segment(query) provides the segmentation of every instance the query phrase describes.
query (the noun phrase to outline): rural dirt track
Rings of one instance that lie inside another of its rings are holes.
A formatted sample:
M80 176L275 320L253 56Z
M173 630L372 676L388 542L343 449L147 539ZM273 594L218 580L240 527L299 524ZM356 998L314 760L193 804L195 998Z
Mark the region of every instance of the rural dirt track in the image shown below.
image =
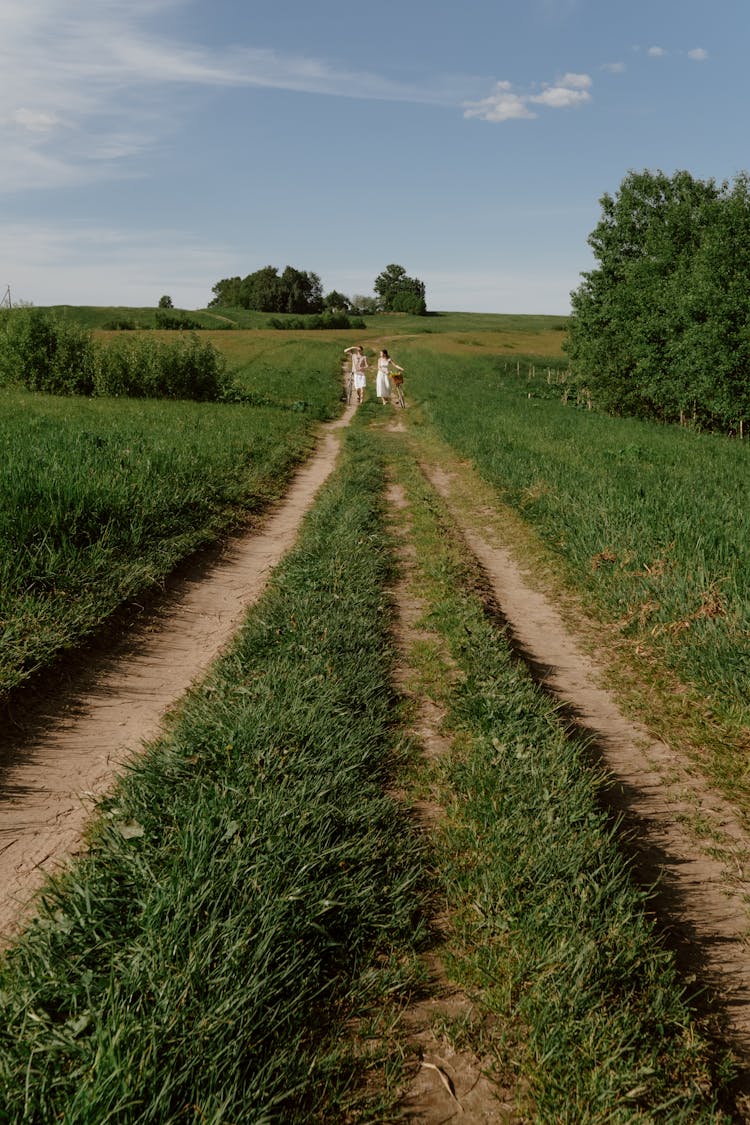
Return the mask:
M702 1004L716 1031L732 1045L743 1073L740 1087L750 1093L750 883L747 866L750 855L750 838L737 809L715 791L682 754L624 715L610 691L603 689L603 665L586 653L550 598L530 583L516 554L506 547L496 510L478 505L469 519L463 504L465 492L457 500L455 474L435 464L422 466L427 479L443 498L466 543L483 570L494 601L508 627L515 646L538 680L562 705L564 718L591 739L591 746L613 781L608 800L623 820L626 840L641 878L647 886L658 885L653 905L661 926L674 946L682 972L706 990ZM475 482L474 497L481 494L480 482Z
M79 677L32 720L21 717L20 727L0 733L0 944L9 941L28 915L32 896L46 875L77 849L94 800L107 790L117 769L145 742L157 735L165 715L226 646L261 593L272 569L292 545L303 517L335 463L338 447L336 428L347 425L356 407L350 406L339 421L326 428L317 452L297 475L285 500L254 533L232 542L217 562L183 575L156 610L146 613L113 651ZM623 818L639 870L647 883L660 882L655 904L661 924L670 933L683 969L708 986L706 1010L714 1013L750 1075L750 958L748 951L750 884L747 875L750 839L739 815L677 752L621 713L612 695L602 688L602 668L583 650L551 600L528 581L523 567L505 542L497 513L487 510L485 519L467 519L452 471L425 464L426 477L445 500L470 550L477 557L516 645L546 688L562 701L567 716L586 733L614 781L610 796ZM698 817L711 828L701 841L691 826ZM407 432L402 422L393 422L391 432Z
M351 405L339 420L325 427L317 451L295 476L283 502L252 532L229 543L215 564L198 564L191 573L183 573L156 609L142 615L134 629L121 638L106 655L84 670L63 693L54 692L31 720L21 715L0 737L0 945L8 942L27 916L32 897L48 874L78 847L95 799L107 791L118 768L144 743L157 735L165 715L229 643L249 608L260 596L273 569L295 541L302 519L334 466L339 446L337 430L348 424L355 409Z

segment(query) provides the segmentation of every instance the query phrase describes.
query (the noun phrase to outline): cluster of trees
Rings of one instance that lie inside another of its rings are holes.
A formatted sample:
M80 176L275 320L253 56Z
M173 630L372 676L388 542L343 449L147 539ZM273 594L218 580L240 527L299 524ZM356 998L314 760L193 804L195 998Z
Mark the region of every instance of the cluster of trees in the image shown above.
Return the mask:
M701 181L681 170L670 177L660 171L629 172L616 195L601 197L602 217L589 238L598 266L584 275L582 284L572 295L573 313L567 345L573 372L589 388L596 402L610 411L666 421L688 422L703 428L740 429L750 414L750 182L745 172L730 182Z
M374 280L375 297L354 296L350 298L334 289L324 296L319 276L315 272L300 271L288 265L280 274L276 267L267 266L246 276L223 279L213 286L209 307L243 308L261 312L302 314L341 313L407 312L422 315L426 312L425 285L419 279L408 276L402 266L392 263Z
M233 307L266 312L303 314L320 312L323 308L323 295L321 281L317 274L287 266L280 275L276 267L267 266L243 278L235 277L219 281L213 288L214 298L209 302L209 306Z

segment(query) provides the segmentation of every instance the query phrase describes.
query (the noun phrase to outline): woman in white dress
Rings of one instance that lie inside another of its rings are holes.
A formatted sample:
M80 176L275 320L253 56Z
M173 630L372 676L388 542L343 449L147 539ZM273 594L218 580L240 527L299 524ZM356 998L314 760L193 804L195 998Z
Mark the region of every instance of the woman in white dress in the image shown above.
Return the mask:
M357 403L362 404L364 393L366 386L366 371L368 367L368 363L362 345L356 345L345 349L345 353L351 355L351 374L354 388L357 395Z
M387 349L382 349L379 355L377 369L376 392L381 401L384 405L390 400L391 390L390 374L394 371L403 371L403 368L394 362L390 357Z

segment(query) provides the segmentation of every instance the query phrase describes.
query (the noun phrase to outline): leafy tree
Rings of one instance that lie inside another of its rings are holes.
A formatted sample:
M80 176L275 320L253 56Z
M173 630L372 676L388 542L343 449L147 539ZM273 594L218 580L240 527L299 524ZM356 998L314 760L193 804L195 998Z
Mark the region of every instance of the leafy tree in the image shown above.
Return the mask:
M213 286L214 297L208 306L239 307L263 312L308 314L321 312L324 306L321 279L313 272L300 271L288 265L280 276L277 267L268 265L242 278L236 277L222 280Z
M158 303L158 308L163 309L170 309L174 308L173 303L171 296L167 295L160 296Z
M616 196L605 195L601 200L602 218L588 239L600 266L583 275L583 284L572 295L573 312L568 347L572 367L581 381L586 381L601 405L610 410L666 420L677 419L691 393L674 361L685 328L684 303L676 300L679 288L692 285L692 263L712 218L718 191L713 181L702 182L681 171L668 178L663 172L629 172Z
M423 314L426 310L425 295L425 285L419 279L408 277L404 268L396 264L390 264L376 277L373 288L380 297L384 311L417 311ZM402 308L405 303L409 308Z
M288 265L284 270L279 281L279 290L285 306L284 311L292 313L319 313L323 307L322 282L316 273L300 271Z
M333 312L348 312L351 307L351 303L345 295L335 290L332 290L324 297L323 304L324 309Z
M674 299L683 323L683 331L674 351L674 362L682 373L689 392L682 406L684 412L703 425L735 428L739 422L750 418L750 221L750 181L746 173L737 177L731 189L726 184L712 211L711 222L704 230L700 245L691 260L689 274L677 279L674 289Z
M241 291L242 279L238 276L221 280L214 285L212 289L214 296L209 303L209 307L217 307L234 308L241 307Z
M277 268L269 265L245 277L241 282L240 289L239 303L241 307L258 311L271 312L279 312L286 311L281 293Z

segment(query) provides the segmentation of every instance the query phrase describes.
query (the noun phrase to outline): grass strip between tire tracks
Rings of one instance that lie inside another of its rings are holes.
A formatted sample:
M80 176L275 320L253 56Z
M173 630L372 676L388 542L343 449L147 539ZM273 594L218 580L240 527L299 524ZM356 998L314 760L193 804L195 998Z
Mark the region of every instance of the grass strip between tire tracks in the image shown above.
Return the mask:
M494 1017L494 1032L483 1031L479 1051L486 1052L493 1038L501 1079L508 1084L508 1068L529 1094L528 1120L571 1123L728 1121L719 1107L730 1102L731 1062L700 1028L669 951L662 944L646 914L647 895L635 886L617 840L617 826L609 822L597 798L605 779L592 768L584 744L566 736L552 704L534 684L486 609L481 577L458 540L443 507L400 442L389 438L389 453L409 501L412 540L418 565L413 588L427 608L418 627L433 630L456 664L434 688L437 703L448 706L446 725L455 737L453 752L433 767L433 788L448 814L434 831L435 871L452 922L444 956L450 976L468 990L479 1010Z
M388 1120L385 1102L359 1110L362 1080L383 1059L353 1057L345 1029L404 988L416 970L412 952L422 935L419 849L399 807L382 792L395 758L388 681L391 658L385 585L390 564L380 520L382 466L361 450L362 436L352 435L346 461L307 520L300 544L279 570L232 651L188 699L169 734L137 761L101 809L85 856L45 890L42 912L0 965L0 1084L3 1122L264 1122Z

